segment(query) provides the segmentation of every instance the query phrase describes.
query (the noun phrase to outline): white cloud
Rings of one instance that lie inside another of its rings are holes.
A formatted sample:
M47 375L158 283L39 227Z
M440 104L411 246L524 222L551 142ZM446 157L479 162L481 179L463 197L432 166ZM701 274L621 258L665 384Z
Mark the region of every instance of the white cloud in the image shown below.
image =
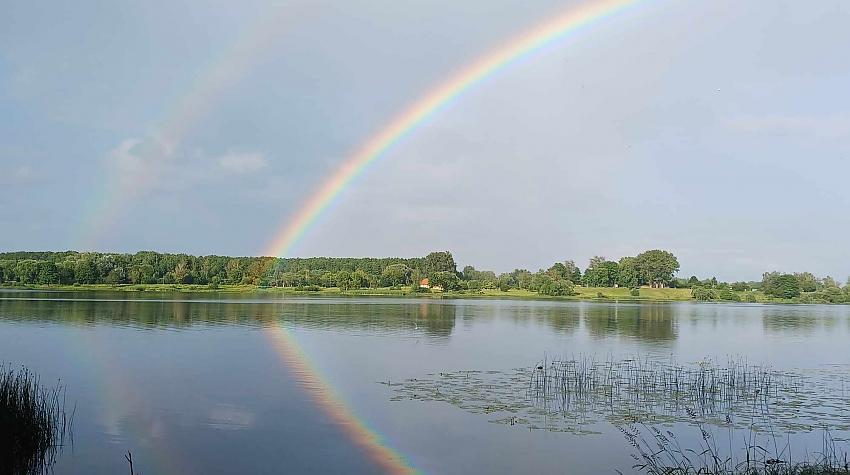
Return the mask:
M240 153L238 154L228 154L218 158L219 166L226 171L242 174L248 174L255 173L267 167L268 161L262 153Z

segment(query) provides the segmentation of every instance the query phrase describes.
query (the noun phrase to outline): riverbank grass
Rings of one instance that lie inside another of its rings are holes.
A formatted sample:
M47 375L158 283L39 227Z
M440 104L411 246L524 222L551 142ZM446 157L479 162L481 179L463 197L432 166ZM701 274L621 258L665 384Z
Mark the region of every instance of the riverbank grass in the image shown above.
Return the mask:
M651 301L665 302L676 301L694 301L693 289L683 288L659 288L641 287L636 292L629 288L591 287L575 286L573 296L546 296L534 291L523 289L510 289L506 291L492 289L449 291L420 290L409 286L345 289L337 287L320 288L298 287L266 287L254 285L225 285L215 286L192 284L88 284L84 285L54 285L0 286L4 288L56 291L105 291L128 292L170 292L268 295L365 296L425 297L446 298L501 298L535 300L554 300ZM766 303L794 303L771 298L759 291L742 292L728 291L735 298L730 301Z

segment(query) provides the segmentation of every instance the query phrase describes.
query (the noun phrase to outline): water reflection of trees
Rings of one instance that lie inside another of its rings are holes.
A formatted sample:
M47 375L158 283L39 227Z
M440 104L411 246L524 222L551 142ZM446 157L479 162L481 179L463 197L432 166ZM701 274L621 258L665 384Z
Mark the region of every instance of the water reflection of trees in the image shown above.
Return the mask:
M631 337L647 341L669 341L677 339L676 310L672 305L647 303L637 304L592 303L572 303L567 305L553 304L526 303L510 309L510 316L520 322L533 322L539 325L544 325L559 333L573 334L580 328L582 320L591 336L602 338L619 335Z
M124 300L10 300L0 299L0 318L9 320L88 325L104 323L114 325L186 329L202 325L237 325L258 327L281 323L321 329L388 331L419 331L435 337L445 337L451 335L455 324L456 306L433 301L384 302L377 298L374 302L346 302L342 300L307 300L279 301L151 300L142 299Z
M527 305L514 307L512 314L513 318L521 322L533 322L538 325L550 327L553 330L560 333L572 334L580 327L580 317L575 306L567 306L544 304L536 304L532 303Z
M766 308L762 315L762 323L765 333L772 334L786 334L800 336L810 336L820 332L830 332L841 328L843 323L848 323L846 307L842 306L832 307L816 306L783 307L778 306Z
M648 304L589 304L582 307L583 319L590 335L601 338L617 335L627 336L650 342L659 342L675 340L678 335L677 326L675 320L675 308L667 304Z
M700 327L724 325L747 326L759 321L766 334L807 335L846 330L850 325L848 306L691 305L652 303L524 302L486 302L470 301L454 302L430 299L352 298L309 298L285 299L248 295L183 294L128 293L12 293L4 292L0 302L0 319L85 325L102 323L157 328L190 328L197 325L221 325L264 326L280 323L320 329L385 332L414 332L428 336L445 338L452 335L458 318L467 325L505 319L547 328L562 334L573 334L584 326L591 337L602 338L625 336L649 342L669 342L678 338L680 322Z

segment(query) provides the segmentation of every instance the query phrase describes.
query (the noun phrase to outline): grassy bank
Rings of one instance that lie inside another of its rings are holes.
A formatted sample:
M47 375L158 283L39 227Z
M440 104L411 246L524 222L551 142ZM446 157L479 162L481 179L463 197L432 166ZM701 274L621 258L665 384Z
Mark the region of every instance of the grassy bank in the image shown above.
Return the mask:
M606 300L629 301L652 301L665 302L694 300L691 289L669 288L640 288L637 297L627 288L585 287L575 286L574 295L555 297L542 295L535 291L520 289L512 289L505 291L494 289L484 289L475 291L415 292L409 286L354 289L342 289L338 287L312 289L285 287L261 287L253 285L225 285L214 287L203 285L181 284L144 284L126 285L93 284L89 285L0 286L4 288L55 291L102 291L125 292L170 292L236 294L282 295L347 296L386 296L409 297L458 298L499 298L541 300ZM796 303L792 301L769 298L761 292L733 292L734 298L725 301L747 301L746 296L750 295L750 301L761 303Z

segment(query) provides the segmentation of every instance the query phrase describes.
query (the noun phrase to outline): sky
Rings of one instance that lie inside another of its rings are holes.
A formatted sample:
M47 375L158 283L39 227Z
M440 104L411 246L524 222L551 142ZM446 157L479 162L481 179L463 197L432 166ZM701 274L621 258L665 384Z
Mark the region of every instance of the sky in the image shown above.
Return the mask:
M850 274L850 188L850 63L844 50L850 42L850 3L845 1L739 0L685 1L641 0L634 6L526 58L479 83L417 128L349 186L290 253L295 256L421 256L433 250L451 250L459 264L494 270L537 269L570 258L583 267L594 254L614 259L658 247L678 255L682 275L757 280L765 270L809 271L843 280ZM451 1L255 1L36 2L0 0L0 205L0 250L91 250L117 252L145 250L228 255L261 255L318 186L388 122L428 91L479 58L548 19L586 2L481 0Z

